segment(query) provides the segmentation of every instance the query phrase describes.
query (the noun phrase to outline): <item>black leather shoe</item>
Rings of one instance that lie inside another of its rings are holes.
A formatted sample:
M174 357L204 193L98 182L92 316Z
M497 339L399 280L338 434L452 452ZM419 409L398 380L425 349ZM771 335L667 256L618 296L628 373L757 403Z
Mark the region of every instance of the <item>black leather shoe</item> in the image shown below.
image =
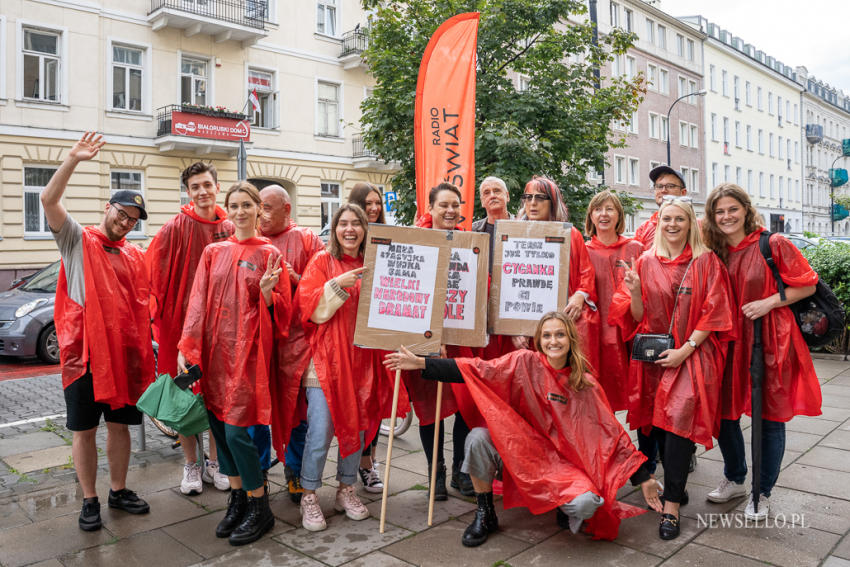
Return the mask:
M569 517L558 506L556 509L556 523L561 529L568 530L570 529Z
M139 497L134 491L125 488L115 492L110 489L108 500L108 506L111 508L120 509L132 514L145 514L149 512L149 507L148 503Z
M225 515L216 528L216 537L221 538L229 537L236 527L241 524L245 516L247 509L247 493L241 489L232 489L228 497L228 504Z
M661 514L661 521L659 527L659 535L662 540L671 540L677 538L680 533L679 518L672 514Z
M85 531L96 531L102 528L102 522L100 512L100 504L97 497L83 499L83 503L79 519L79 528Z
M444 464L438 463L437 467L435 487L435 492L434 501L445 501L448 499L448 495L446 485L446 469Z
M274 526L275 519L269 507L268 492L265 492L263 496L259 497L248 497L247 512L241 524L233 530L229 537L229 544L236 546L243 545L254 542L259 539Z
M488 538L489 534L498 530L498 519L495 513L493 502L493 495L491 491L487 493L475 493L478 504L473 521L466 529L462 537L462 544L466 547L474 547L479 546L485 542Z

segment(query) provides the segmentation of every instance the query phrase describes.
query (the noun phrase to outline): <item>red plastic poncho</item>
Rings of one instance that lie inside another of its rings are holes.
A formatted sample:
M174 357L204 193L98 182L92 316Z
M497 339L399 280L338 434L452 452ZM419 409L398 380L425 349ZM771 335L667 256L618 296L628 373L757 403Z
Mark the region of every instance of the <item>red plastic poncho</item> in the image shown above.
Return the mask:
M277 257L280 253L267 239L259 237L238 240L232 235L227 241L210 244L205 248L195 276L179 349L189 362L200 364L203 374L201 388L206 406L223 423L241 427L272 423L280 417L272 409L269 372L273 335L287 336L291 306L290 287L283 277L273 292L274 323L260 292L259 283L266 269L268 259Z
M595 270L595 279L598 298L598 307L601 321L608 321L611 301L616 290L622 283L626 267L635 261L643 252L643 245L638 241L621 236L616 242L609 246L603 243L594 235L586 245ZM605 354L600 359L600 366L597 373L599 382L602 386L613 410L619 411L627 408L628 398L628 371L630 355L629 347L618 325L605 324L601 326L600 341L600 350Z
M583 352L591 368L596 375L600 366L600 351L599 338L601 334L601 321L598 309L594 307L597 302L597 295L594 265L591 261L581 233L573 226L571 233L570 258L570 271L568 293L570 297L577 291L582 291L588 294L587 301L591 302L594 306L584 304L580 315L576 322Z
M157 363L159 373L166 373L172 376L177 375L177 345L180 339L189 301L189 294L203 250L210 243L227 239L235 230L222 207L216 206L216 220L211 221L201 217L195 211L194 202L181 207L181 212L166 223L156 234L145 253L145 260L151 284L151 311L154 338L159 344Z
M639 226L635 233L634 239L642 244L645 250L647 250L653 246L655 233L657 228L659 214L656 210L649 219Z
M603 391L587 373L594 385L575 392L568 385L570 367L555 371L541 353L521 349L491 361L477 359L457 359L456 363L487 424L491 437L503 461L504 508L525 506L534 514L542 514L589 491L603 497L606 502L586 524L595 538L615 539L620 519L643 513L640 509L616 501L616 493L646 459L636 448L612 412Z
M360 450L359 431L369 431L373 424L375 416L386 417L390 415L394 382L382 366L381 351L353 346L357 309L361 285L361 279L351 288L345 290L351 295L327 322L317 325L310 320L324 292L324 286L330 279L363 266L363 257L354 258L344 254L341 259L336 259L327 251L321 251L310 260L298 287L298 300L301 319L310 343L315 370L328 404L341 454L345 457ZM400 390L398 416L404 416L409 408L406 395Z
M272 388L271 395L279 420L273 423L272 438L274 447L279 458L283 458L285 445L289 442L290 433L293 426L298 420L296 416L301 379L308 366L311 357L310 346L302 325L297 301L294 300L288 338L277 339L271 369L275 379L271 381ZM302 275L310 259L325 246L316 234L308 228L298 226L291 220L289 225L280 233L273 235L264 235L283 253L283 259L289 263L297 274ZM288 271L284 268L280 278L289 280ZM291 285L293 297L297 292L297 286Z
M821 390L807 345L788 307L778 307L762 317L765 371L763 383L763 419L786 422L796 415L816 416L821 414ZM759 236L763 229L757 229L735 247L729 247L728 269L735 298L733 307L739 335L726 368L722 401L722 418L737 419L744 413L750 414L751 381L749 371L752 353L753 335L753 322L742 314L742 305L777 294L777 286L773 275L759 249ZM818 277L798 249L781 235L772 235L769 241L773 257L783 281L790 287L803 287L817 285Z
M69 297L64 262L60 270L56 293L54 319L60 348L63 388L67 387L85 374L87 362L92 373L95 402L108 404L112 409L134 404L155 377L155 362L150 338L149 291L142 250L124 239L116 242L109 239L95 227L85 227L82 233L85 291L85 305L81 306Z
M714 253L703 253L693 262L682 286L672 331L676 348L680 348L694 330L714 331L678 368L665 368L655 364L631 360L629 372L630 392L629 396L628 421L633 429L655 426L711 448L713 438L719 431L719 399L728 340L734 339L731 292L727 271ZM646 253L634 263L641 280L644 316L637 326L637 333L667 333L677 292L692 255L691 247L687 244L682 254L673 260ZM623 282L615 293L611 306L611 317L627 330L633 323L630 308L631 296Z

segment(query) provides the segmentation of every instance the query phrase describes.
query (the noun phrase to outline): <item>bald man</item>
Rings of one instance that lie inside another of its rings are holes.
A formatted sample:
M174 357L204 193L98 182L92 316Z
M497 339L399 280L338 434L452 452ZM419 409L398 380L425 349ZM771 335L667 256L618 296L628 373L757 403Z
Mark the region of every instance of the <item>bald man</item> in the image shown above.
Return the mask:
M316 234L310 229L297 226L291 217L292 207L291 199L287 191L279 185L271 185L261 189L262 209L260 220L260 233L267 238L282 252L294 294L306 265L316 252L324 249L324 245ZM272 393L282 411L293 413L291 426L296 424L295 411L302 375L306 371L310 358L310 347L300 322L300 317L294 305L289 337L279 343L273 365L280 378L274 382L281 385L281 390ZM307 423L302 421L293 429L291 436L286 425L273 433L274 446L279 458L283 453L283 442L286 442L285 471L290 499L298 504L303 491L300 485L300 468Z

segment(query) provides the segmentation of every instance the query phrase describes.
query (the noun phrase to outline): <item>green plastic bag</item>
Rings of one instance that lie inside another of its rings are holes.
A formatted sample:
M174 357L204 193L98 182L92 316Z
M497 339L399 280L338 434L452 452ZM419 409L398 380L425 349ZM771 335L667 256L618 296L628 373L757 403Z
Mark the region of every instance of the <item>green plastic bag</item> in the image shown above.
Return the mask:
M184 436L191 436L203 432L209 428L208 416L202 395L193 393L189 390L183 390L179 388L169 374L162 374L147 388L137 402L137 408L144 413L155 418L171 427Z

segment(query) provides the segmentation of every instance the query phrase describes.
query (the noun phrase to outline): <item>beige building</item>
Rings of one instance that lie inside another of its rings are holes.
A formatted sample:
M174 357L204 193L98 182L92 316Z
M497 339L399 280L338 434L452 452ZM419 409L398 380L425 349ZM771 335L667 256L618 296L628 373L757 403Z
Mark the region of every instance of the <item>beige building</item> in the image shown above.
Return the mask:
M215 162L223 191L236 180L238 140L247 131L241 117L250 91L256 91L261 112L248 111L247 177L261 186L273 182L285 185L294 199L294 215L298 223L320 230L353 184L363 179L384 187L394 171L363 149L359 136L360 105L372 84L359 55L365 44L366 17L357 0L105 0L81 3L62 0L3 0L0 18L0 264L0 290L15 275L49 263L59 257L40 207L39 193L76 139L86 130L98 130L108 142L96 160L80 165L69 186L63 203L82 224L97 223L112 191L126 187L142 191L151 217L132 234L143 246L186 200L179 183L179 171L197 159ZM230 114L203 108L229 108Z

